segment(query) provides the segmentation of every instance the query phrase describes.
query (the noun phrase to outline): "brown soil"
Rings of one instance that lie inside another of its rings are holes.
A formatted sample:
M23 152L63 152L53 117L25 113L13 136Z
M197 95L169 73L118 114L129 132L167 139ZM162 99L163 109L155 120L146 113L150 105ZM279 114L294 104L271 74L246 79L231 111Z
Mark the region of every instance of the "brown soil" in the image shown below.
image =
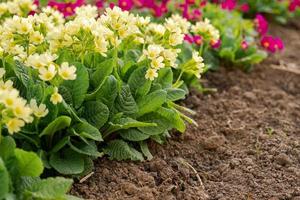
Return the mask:
M300 32L298 23L284 27L278 26L273 26L273 33L284 38L287 48L283 54L273 56L261 65L255 67L251 73L246 74L238 70L222 69L215 73L208 73L206 85L217 88L219 92L209 95L203 95L193 91L184 104L198 112L195 118L200 127L190 127L184 135L175 134L166 145L152 145L151 150L155 158L149 162L139 163L110 161L105 158L96 161L95 174L83 183L74 185L72 193L88 199L140 200L176 200L199 200L204 199L217 200L266 200L300 200L300 67Z

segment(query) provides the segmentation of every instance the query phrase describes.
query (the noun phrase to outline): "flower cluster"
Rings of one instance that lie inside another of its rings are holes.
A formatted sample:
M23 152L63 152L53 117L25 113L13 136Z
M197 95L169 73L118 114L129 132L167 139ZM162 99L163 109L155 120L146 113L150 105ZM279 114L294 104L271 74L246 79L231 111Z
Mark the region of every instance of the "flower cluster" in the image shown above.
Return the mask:
M5 72L4 68L0 68L0 118L0 128L4 124L7 128L10 134L16 133L20 131L22 127L24 127L26 123L30 123L34 121L33 114L37 117L43 117L47 115L48 111L43 103L39 107L34 99L31 102L29 106L26 101L26 100L20 97L18 90L13 87L13 82L10 80L4 81Z
M30 12L35 10L37 7L32 0L15 0L11 1L5 2L0 3L0 19L2 19L16 15L21 16L27 16Z
M204 21L197 22L196 24L191 27L191 32L195 34L195 35L199 35L202 37L212 45L214 45L218 44L220 38L220 34L218 29L217 29L211 24L209 19L205 18ZM193 39L195 40L196 38L196 42L197 44L200 43L200 38L197 38L197 37Z

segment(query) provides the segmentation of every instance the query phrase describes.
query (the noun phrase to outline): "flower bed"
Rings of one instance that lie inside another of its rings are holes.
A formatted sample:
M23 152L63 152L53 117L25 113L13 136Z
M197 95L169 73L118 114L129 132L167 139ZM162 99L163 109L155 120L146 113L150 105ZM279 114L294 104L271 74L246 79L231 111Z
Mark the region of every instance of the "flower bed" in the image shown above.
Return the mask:
M16 0L1 4L0 52L1 58L0 79L0 107L1 111L0 126L0 179L5 185L0 190L0 198L8 199L13 196L22 199L36 198L41 199L67 199L76 198L64 194L69 190L72 181L60 178L39 179L40 174L47 177L58 174L79 177L86 175L93 170L93 160L104 155L111 159L140 161L153 158L146 142L151 140L161 144L170 136L170 130L176 130L184 134L187 123L197 126L196 122L192 119L193 111L175 103L187 97L189 87L194 87L203 92L208 91L198 81L202 74L209 70L217 69L221 60L226 65L233 65L248 70L254 64L261 62L268 55L263 49L274 53L285 48L280 38L267 35L268 27L265 18L257 14L255 20L244 19L241 13L236 11L229 12L225 10L235 6L224 3L220 6L209 3L205 4L201 1L200 8L192 1L177 5L167 11L168 1L159 4L146 2L119 1L119 7L111 5L105 8L105 2L96 2L97 6L85 5L83 1L65 3L52 1L33 2L29 0ZM137 14L127 12L135 6L150 9L160 18L156 19L145 15L143 10L138 10ZM183 9L179 12L184 16L174 13L178 6ZM258 47L260 42L263 48ZM169 17L163 18L164 14Z

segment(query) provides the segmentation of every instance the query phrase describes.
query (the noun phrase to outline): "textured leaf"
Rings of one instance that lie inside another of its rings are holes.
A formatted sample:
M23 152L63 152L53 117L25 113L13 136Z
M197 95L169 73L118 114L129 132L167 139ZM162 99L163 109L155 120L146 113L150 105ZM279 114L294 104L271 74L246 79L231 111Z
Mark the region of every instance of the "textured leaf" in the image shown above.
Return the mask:
M106 132L109 133L115 132L119 130L123 130L131 128L142 127L155 127L156 125L155 123L151 123L138 121L128 117L126 118L122 118L110 123L111 126L110 127Z
M146 67L141 67L143 68L139 68L134 71L129 78L128 83L128 84L130 88L132 93L136 96L137 94L141 96L146 95L149 91L151 87L151 81L146 79L145 76L147 69Z
M118 111L123 113L124 114L129 116L130 115L135 114L138 110L138 108L134 98L131 93L130 89L128 85L123 85L119 94L117 98L115 103L115 107L117 110Z
M106 105L107 105L109 109L113 106L118 93L118 84L116 78L113 76L109 76L104 82L102 86L100 88L96 94L96 99L100 101Z
M140 98L137 103L138 103L138 109L139 107L138 116L141 116L147 113L153 112L154 111L160 107L163 103L165 103L167 95L167 92L163 90L158 90L156 91L151 93L145 96Z
M173 110L168 108L162 108L164 107L157 109L157 113L162 116L166 119L168 120L169 127L167 128L172 129L170 128L175 128L182 133L185 132L186 128L184 121L177 112Z
M167 98L168 100L173 102L179 100L184 99L186 94L187 93L183 90L178 88L168 88L167 90L166 88L167 94Z
M78 174L83 172L84 170L84 160L83 156L74 151L70 149L67 149L66 151L60 152L55 153L50 156L50 165L57 171L62 174L69 175L74 174Z
M119 161L124 160L143 161L144 159L141 153L129 146L125 141L119 140L113 140L109 142L107 146L104 150L104 153L108 154L110 157L110 159L114 159Z
M40 135L40 137L47 135L52 135L58 131L62 130L70 126L71 122L71 118L67 116L60 116L53 121L44 129Z
M0 156L3 160L5 163L10 157L14 156L14 150L16 147L16 145L13 138L11 137L2 137L1 135L2 139L1 137L0 150Z
M64 81L63 86L69 89L70 92L72 96L73 105L75 108L79 108L83 102L87 93L89 86L89 77L88 72L84 65L83 65L80 63L73 63L73 65L75 65L77 69L76 72L77 77L75 80L69 81Z
M9 174L2 159L1 158L0 156L0 181L1 185L0 190L0 199L4 199L4 197L8 194L9 190L9 184L10 182L9 178Z
M151 123L156 123L157 125L158 126L146 127L139 127L138 129L144 133L150 135L150 136L162 134L164 132L170 127L169 122L169 120L156 113L149 113L138 119L144 122Z
M21 176L29 176L36 177L40 176L44 169L43 164L41 160L38 156L38 155L32 152L27 152L23 150L19 149L15 149L15 154L17 161L17 165L20 177Z
M26 195L28 195L34 199L65 199L65 194L69 192L70 189L73 182L72 179L67 179L60 177L56 177L58 178L49 178L41 180L42 179L30 181L31 180L25 180L27 181L26 185L28 186L24 188Z
M101 157L102 155L99 151L98 153L97 147L95 143L90 141L88 144L84 142L73 142L69 141L69 145L72 149L78 153L90 156L97 157Z
M96 71L92 74L91 79L91 81L94 87L96 88L100 85L102 84L102 83L108 75L109 76L112 72L114 67L114 63L112 57L111 59L107 59L103 62L99 63L96 67Z
M146 158L147 156L147 160L152 160L153 158L153 157L149 149L146 141L141 142L140 143L139 142L140 146L142 152L145 156Z
M90 124L86 122L85 122L77 124L73 127L77 133L78 133L82 136L86 138L91 139L97 141L103 141L102 136L98 129Z
M84 102L84 106L82 116L91 124L99 129L107 122L109 115L109 110L107 106L99 101L90 101L85 103Z
M130 141L143 141L149 138L149 135L145 134L142 132L136 129L129 129L127 130L122 130L120 134L123 139Z
M164 68L160 70L159 69L159 73L157 78L156 81L158 83L164 88L168 88L172 87L173 81L173 74L172 69L168 68Z
M18 78L22 83L25 87L27 87L31 81L28 70L29 68L25 66L21 62L17 61L15 63L15 67L14 69L15 73Z

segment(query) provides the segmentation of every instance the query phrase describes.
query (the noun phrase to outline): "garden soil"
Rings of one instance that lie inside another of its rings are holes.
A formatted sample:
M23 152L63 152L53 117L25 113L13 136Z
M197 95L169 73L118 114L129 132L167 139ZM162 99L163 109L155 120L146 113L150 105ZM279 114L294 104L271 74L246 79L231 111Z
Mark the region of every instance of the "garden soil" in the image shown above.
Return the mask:
M190 96L182 104L196 111L197 115L193 117L199 125L198 127L190 126L185 134L174 133L172 138L164 145L151 144L151 151L154 156L153 160L140 163L110 161L106 158L102 158L96 161L94 174L82 183L76 183L71 192L86 199L97 200L253 200L300 200L300 19L285 26L272 25L272 33L283 38L286 45L285 52L272 56L262 64L257 66L248 74L235 69L223 68L216 72L207 74L204 78L204 85L215 88L219 91L211 94L201 94L193 90Z

